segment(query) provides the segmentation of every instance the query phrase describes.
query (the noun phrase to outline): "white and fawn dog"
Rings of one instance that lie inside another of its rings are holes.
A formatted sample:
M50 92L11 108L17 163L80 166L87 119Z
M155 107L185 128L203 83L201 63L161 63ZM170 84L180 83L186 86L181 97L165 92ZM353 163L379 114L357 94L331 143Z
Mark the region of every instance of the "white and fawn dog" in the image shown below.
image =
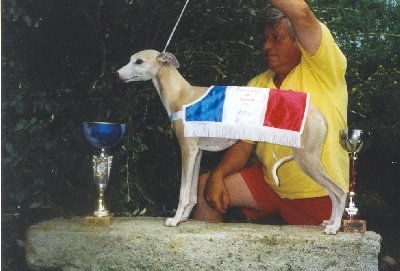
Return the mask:
M124 82L152 80L155 87L169 116L176 112L181 111L183 105L188 104L198 99L207 91L208 87L191 86L181 75L177 70L179 64L176 58L170 53L163 53L153 50L144 50L133 55L128 64L117 71L120 80ZM326 234L335 234L339 230L347 193L328 176L320 160L321 151L327 130L325 119L314 105L309 104L304 130L301 137L303 148L293 148L293 154L279 160L272 169L275 180L279 184L276 174L277 167L290 160L294 159L303 171L326 190L332 201L332 212L330 220L323 221L322 225L325 229ZM187 221L191 212L197 201L198 180L202 151L220 151L233 145L237 140L232 139L184 137L183 119L172 120L172 126L180 145L182 160L182 174L179 203L175 217L166 219L166 226L177 226L180 222Z

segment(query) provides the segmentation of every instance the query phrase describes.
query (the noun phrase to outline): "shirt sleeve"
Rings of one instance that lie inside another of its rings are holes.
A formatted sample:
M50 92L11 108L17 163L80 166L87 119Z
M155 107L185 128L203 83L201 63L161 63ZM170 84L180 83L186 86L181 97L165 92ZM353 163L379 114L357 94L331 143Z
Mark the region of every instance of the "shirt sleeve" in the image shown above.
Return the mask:
M335 41L330 31L324 24L320 23L321 24L322 36L321 44L318 50L314 56L310 56L308 52L300 45L300 49L303 55L303 60L307 62L311 69L318 74L319 74L319 78L323 78L328 89L335 89L337 84L344 78L346 71L347 66L347 62L346 58Z

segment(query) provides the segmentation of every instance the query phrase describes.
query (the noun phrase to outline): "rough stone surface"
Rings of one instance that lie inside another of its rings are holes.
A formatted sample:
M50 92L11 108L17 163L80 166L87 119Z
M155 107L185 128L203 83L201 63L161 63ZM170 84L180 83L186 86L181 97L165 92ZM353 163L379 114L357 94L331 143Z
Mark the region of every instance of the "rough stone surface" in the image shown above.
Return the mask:
M164 226L165 218L140 217L138 218L116 218L110 227L85 226L84 219L78 218L68 219L60 218L47 221L30 227L27 232L26 241L27 263L34 270L53 268L64 270L158 270L162 271L171 270L300 270L365 270L369 271L378 270L378 255L381 237L376 233L368 231L364 233L339 233L335 235L325 235L320 227L302 226L280 226L249 224L216 224L194 221L183 223L174 228Z

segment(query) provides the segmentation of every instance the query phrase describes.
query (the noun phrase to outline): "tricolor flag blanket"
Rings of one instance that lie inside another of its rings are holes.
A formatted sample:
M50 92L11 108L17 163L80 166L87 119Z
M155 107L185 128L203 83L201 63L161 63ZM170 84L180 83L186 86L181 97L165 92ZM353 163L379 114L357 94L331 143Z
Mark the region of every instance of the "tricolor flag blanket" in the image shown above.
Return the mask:
M212 86L208 90L202 97L190 104L183 106L183 113L184 131L185 137L214 137L260 141L294 147L301 148L301 135L303 131L309 102L309 94L307 93L281 90L269 88L246 87L230 86Z

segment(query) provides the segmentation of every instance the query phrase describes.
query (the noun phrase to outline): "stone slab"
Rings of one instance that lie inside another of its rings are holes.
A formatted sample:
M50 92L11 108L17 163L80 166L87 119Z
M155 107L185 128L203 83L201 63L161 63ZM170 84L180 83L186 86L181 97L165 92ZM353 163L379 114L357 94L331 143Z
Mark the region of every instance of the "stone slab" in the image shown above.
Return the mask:
M381 238L378 234L370 231L363 233L347 233L341 232L336 235L325 235L320 227L306 226L283 226L242 223L217 224L195 221L188 221L174 228L164 226L165 218L138 217L132 218L116 218L110 227L93 227L85 225L84 217L71 219L59 218L47 221L31 226L26 233L26 257L29 267L33 270L56 268L62 270L148 270L154 271L179 270L318 270L366 270L370 271L378 270L378 256Z

